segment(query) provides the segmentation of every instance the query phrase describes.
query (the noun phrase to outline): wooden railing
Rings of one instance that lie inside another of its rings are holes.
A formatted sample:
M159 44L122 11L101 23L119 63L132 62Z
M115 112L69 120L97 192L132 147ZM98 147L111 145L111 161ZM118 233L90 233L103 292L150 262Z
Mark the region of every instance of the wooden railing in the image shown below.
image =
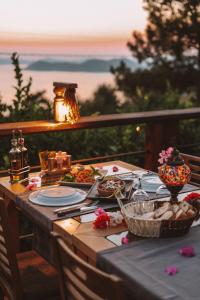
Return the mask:
M105 127L129 125L134 124L146 124L145 129L145 149L140 149L145 151L145 165L144 167L150 170L154 170L157 166L157 162L158 154L162 148L174 144L178 144L179 130L179 121L186 119L198 119L200 116L200 107L195 108L155 111L131 113L95 116L81 117L78 123L72 125L68 125L64 123L55 123L52 121L35 121L11 123L0 123L0 136L10 135L13 129L21 129L24 134L30 134L61 131L65 131L83 129L88 129Z

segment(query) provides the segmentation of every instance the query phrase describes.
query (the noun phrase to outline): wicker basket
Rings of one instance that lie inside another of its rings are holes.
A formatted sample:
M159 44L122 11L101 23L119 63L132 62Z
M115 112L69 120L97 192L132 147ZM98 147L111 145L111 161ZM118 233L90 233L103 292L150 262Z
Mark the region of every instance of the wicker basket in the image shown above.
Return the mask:
M148 220L140 219L133 216L136 215L154 211L158 207L163 204L163 202L155 201L151 201L131 202L127 204L123 205L121 201L118 201L120 205L121 209L130 232L138 236L147 237L175 237L183 235L189 232L189 230L197 214L197 211L194 207L195 213L193 216L186 219L180 220Z

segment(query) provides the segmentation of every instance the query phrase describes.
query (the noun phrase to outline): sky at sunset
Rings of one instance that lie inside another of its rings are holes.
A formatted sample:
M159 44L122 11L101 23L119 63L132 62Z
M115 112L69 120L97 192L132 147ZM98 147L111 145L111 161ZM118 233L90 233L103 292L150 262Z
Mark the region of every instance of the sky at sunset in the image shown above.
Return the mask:
M1 2L0 15L0 52L11 52L16 51L26 53L46 53L91 54L95 53L102 54L109 54L124 55L128 53L126 45L127 40L131 38L131 33L134 29L143 30L146 22L146 14L142 7L142 0L52 0L7 0Z

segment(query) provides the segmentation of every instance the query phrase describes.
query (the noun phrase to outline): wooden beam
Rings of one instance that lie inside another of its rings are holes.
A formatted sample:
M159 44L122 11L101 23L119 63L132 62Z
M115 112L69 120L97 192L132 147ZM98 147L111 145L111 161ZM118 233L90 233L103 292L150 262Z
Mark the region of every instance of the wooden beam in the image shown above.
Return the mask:
M88 129L106 127L128 125L132 124L143 123L156 122L166 120L174 120L198 118L200 117L200 106L195 108L170 110L154 111L130 113L107 115L93 116L81 117L79 121L75 124L71 125L64 123L56 123L52 121L45 120L37 121L20 122L10 123L0 123L0 136L5 136L11 134L13 129L21 129L24 134L28 134L48 132L52 132L69 130L82 129Z
M155 122L147 124L145 132L146 132L145 137L146 144L145 149L146 149L145 162L145 169L151 170L157 172L158 164L159 153L160 153L162 149L166 149L167 147L172 146L173 147L177 145L179 134L178 135L179 124L179 120L172 119L168 120L163 120L159 122Z

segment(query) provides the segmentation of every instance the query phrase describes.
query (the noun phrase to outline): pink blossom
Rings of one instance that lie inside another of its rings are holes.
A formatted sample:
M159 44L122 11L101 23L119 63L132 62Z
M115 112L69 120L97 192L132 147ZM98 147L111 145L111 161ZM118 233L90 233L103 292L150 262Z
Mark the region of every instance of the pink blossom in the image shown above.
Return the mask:
M192 257L196 255L193 247L191 246L186 246L181 248L180 248L178 252L183 256L188 257Z
M124 244L128 244L129 243L129 239L126 237L122 237L121 241L123 245Z
M168 158L172 153L174 149L173 148L173 147L170 147L166 149L166 154L167 152Z
M165 272L169 275L171 276L176 275L176 274L178 271L177 267L173 265L169 266L168 265L165 269Z
M30 184L26 186L26 190L28 191L32 191L36 189L37 188L37 184L35 183L30 183Z
M104 209L100 207L95 210L95 215L97 215L98 216L106 213Z
M159 154L159 158L160 157L158 160L159 163L162 164L166 163L168 158L170 157L173 150L173 148L171 147L167 148L166 150L162 150Z

